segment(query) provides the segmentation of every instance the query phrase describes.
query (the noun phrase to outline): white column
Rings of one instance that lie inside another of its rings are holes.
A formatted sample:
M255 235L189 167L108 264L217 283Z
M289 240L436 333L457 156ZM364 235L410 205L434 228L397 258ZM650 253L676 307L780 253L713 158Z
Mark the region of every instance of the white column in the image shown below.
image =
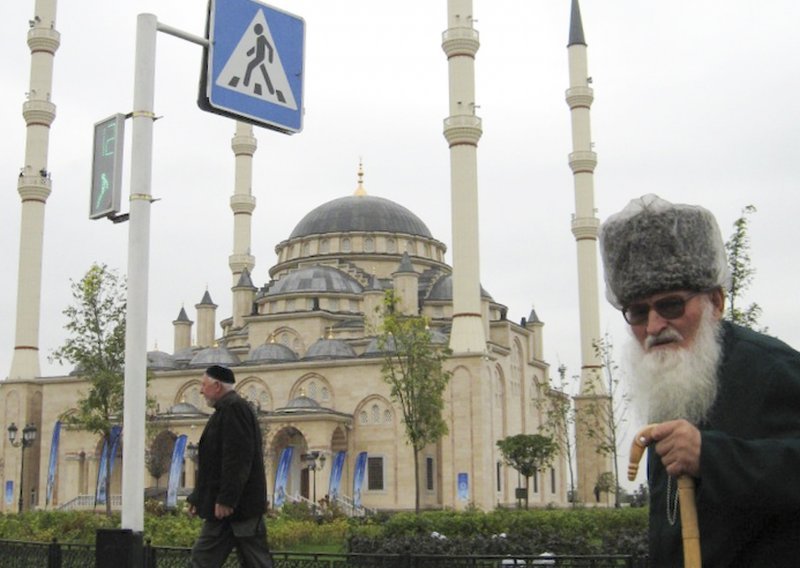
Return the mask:
M28 98L23 105L23 116L27 124L25 162L17 181L21 204L20 240L18 274L15 344L9 379L30 379L40 375L39 349L39 335L45 203L51 191L51 180L47 165L50 127L55 118L56 107L51 101L51 94L54 56L60 44L60 34L55 30L56 0L36 0L27 42L31 51L31 65Z

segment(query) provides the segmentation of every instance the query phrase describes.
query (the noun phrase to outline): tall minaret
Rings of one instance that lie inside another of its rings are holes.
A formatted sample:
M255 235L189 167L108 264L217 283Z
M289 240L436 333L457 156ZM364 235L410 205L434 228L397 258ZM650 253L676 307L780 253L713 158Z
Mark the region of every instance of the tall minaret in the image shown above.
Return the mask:
M453 321L449 345L454 353L483 352L487 347L481 312L479 260L477 166L477 144L482 134L481 119L476 115L474 66L475 55L479 47L478 33L473 27L472 0L448 0L448 29L444 32L442 46L448 60L449 80L449 116L444 121L444 134L450 148L453 269Z
M570 86L566 93L566 100L571 110L573 151L569 156L569 165L573 172L576 210L572 220L572 230L577 246L581 349L581 373L580 394L575 397L576 413L599 415L598 410L610 402L602 378L601 361L595 345L600 338L597 247L599 220L595 217L593 175L597 160L592 148L590 118L590 109L593 99L593 91L589 86L586 43L584 37L578 0L572 0L568 49ZM577 420L576 437L579 499L584 502L595 502L594 488L600 474L613 471L610 458L597 452L598 443L596 435L584 420Z
M40 375L39 349L39 336L45 203L51 191L51 180L47 166L50 126L55 118L56 107L51 101L51 96L54 56L60 44L60 34L55 30L56 0L36 0L27 41L31 51L30 87L23 108L23 115L27 126L25 162L18 179L18 189L21 199L20 249L18 275L15 345L9 379L30 379Z
M250 254L251 240L251 228L252 214L255 208L256 200L252 195L252 168L253 156L257 147L257 141L253 134L252 125L237 121L235 134L231 141L231 145L235 158L235 182L234 193L230 200L230 206L234 215L234 229L233 252L229 258L229 265L232 272L232 284L234 288L239 283L242 273L245 269L252 274L256 259Z

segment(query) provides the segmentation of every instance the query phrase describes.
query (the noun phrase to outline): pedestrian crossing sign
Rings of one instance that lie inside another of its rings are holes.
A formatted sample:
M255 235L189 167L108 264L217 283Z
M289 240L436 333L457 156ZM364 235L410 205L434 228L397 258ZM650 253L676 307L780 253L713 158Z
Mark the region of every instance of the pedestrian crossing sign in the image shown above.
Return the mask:
M211 0L208 27L209 45L201 81L200 106L211 111L290 134L302 130L305 24L304 19L254 0Z

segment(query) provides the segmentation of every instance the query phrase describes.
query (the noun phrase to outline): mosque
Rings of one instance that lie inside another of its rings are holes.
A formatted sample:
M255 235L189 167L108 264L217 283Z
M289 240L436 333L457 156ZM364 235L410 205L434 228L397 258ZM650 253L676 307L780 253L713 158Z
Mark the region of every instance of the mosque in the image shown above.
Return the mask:
M445 365L453 375L443 397L448 434L422 451L419 462L420 502L422 508L452 508L514 506L521 481L517 472L503 463L496 441L517 433L537 433L545 421L549 399L567 396L552 388L542 347L544 326L534 311L517 323L507 318L507 308L479 285L475 160L481 120L460 101L474 99L471 68L479 43L471 18L471 0L450 0L443 46L451 71L451 114L445 121L445 137L451 150L453 226L452 266L445 261L446 247L414 212L366 187L360 166L356 189L342 188L343 196L310 210L275 248L277 258L267 274L252 273L256 261L250 254L250 225L255 208L250 176L256 144L252 126L238 122L232 144L237 174L231 206L233 211L232 312L219 320L211 292L199 290L193 321L183 307L175 310L173 351L146 352L146 368L151 377L148 392L157 404L146 415L158 434L147 440L146 457L182 435L193 449L211 412L198 390L204 368L212 364L227 365L235 372L237 391L254 405L263 429L268 486L271 502L335 500L348 511L414 509L414 456L405 438L402 415L380 373L384 357L376 338L385 291L394 290L402 313L427 317L433 342L453 350ZM0 385L0 401L8 423L35 425L38 435L28 450L2 440L0 477L5 493L0 510L15 511L19 492L21 508L83 508L94 504L103 444L91 433L55 426L64 413L74 409L87 384L78 369L68 376L40 377L38 366L38 318L36 287L19 287L17 341L11 373ZM596 220L593 216L592 175L596 159L589 144L588 115L592 94L586 82L585 45L577 0L572 0L569 107L572 113L575 151L569 157L575 177L576 209L572 227L578 246L582 340L584 361L577 406L604 396L591 341L599 336L596 271ZM27 240L40 222L51 181L36 176L46 158L46 134L55 109L50 100L41 102L27 126L35 134L18 187L28 214L21 228L21 250L35 250ZM532 506L567 505L569 485L566 459L562 456L530 480L529 499ZM578 487L581 500L593 502L594 479L611 466L578 431ZM34 26L32 58L52 58L58 46L57 31ZM122 441L116 448L111 484L112 507L118 508L123 470L145 466L125 464ZM178 486L187 491L194 485L195 467L191 450L185 453ZM36 21L54 21L54 1L38 0ZM148 466L144 486L165 486L167 473L156 477ZM20 280L37 277L27 258L20 261ZM53 65L31 66L44 74Z

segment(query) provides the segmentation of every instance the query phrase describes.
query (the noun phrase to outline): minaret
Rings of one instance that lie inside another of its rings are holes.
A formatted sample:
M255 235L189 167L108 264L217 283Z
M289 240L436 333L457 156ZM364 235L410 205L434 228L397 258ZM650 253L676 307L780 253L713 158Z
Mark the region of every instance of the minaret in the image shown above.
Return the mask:
M197 345L203 348L212 347L215 342L215 318L217 305L212 302L209 292L206 290L201 302L195 305L197 312Z
M602 378L601 362L596 346L600 338L597 247L599 221L595 214L593 176L597 161L596 154L592 150L590 116L590 109L593 99L593 91L589 86L587 52L578 0L572 0L568 49L570 86L566 93L566 100L571 111L573 151L569 156L569 165L573 172L576 210L572 220L572 232L576 239L577 249L581 346L581 372L580 393L575 398L576 413L599 415L598 409L610 403ZM586 503L595 502L594 489L599 474L613 470L610 457L597 452L597 432L591 433L586 421L578 420L576 436L579 499Z
M478 33L473 27L472 0L448 0L448 29L444 32L442 46L448 60L449 80L449 116L444 121L444 134L450 149L453 258L453 317L450 346L454 353L475 352L482 353L486 348L486 338L481 313L478 224L477 145L482 133L481 120L476 115L474 65L475 55L479 47Z
M193 321L189 320L186 310L182 307L178 315L177 319L173 321L174 331L174 338L173 353L178 353L191 347L191 334Z
M56 0L36 0L27 40L31 53L30 85L26 101L23 105L23 115L27 126L25 160L18 179L18 192L21 199L20 248L18 275L15 344L9 379L30 379L40 375L39 340L44 222L45 204L51 190L51 180L47 166L50 126L55 118L56 107L51 101L54 56L60 44L60 34L55 30Z
M245 268L251 275L255 264L255 258L250 254L251 246L251 228L252 214L255 208L256 200L252 195L252 168L253 156L257 147L257 141L253 134L253 127L246 123L237 121L235 134L231 141L231 146L235 156L235 182L234 193L230 200L230 206L234 215L234 228L233 251L229 258L229 265L232 272L232 285L237 287L242 273Z

